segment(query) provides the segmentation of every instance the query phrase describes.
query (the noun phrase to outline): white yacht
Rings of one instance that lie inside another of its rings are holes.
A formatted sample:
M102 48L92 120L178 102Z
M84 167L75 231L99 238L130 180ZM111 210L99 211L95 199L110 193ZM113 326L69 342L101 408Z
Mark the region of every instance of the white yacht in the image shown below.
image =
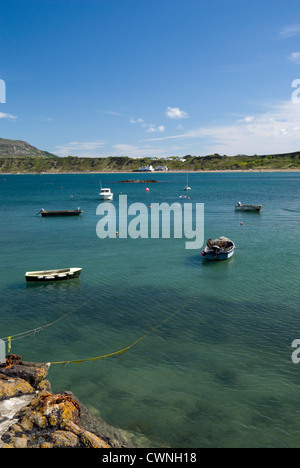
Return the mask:
M101 188L99 195L101 200L112 200L113 198L113 193L112 193L110 188Z

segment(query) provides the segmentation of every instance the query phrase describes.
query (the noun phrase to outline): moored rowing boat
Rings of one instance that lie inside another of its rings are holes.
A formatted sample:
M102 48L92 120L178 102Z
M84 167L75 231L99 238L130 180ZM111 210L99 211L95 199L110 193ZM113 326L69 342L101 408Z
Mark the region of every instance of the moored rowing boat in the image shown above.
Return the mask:
M238 211L245 211L258 212L262 209L262 205L244 205L240 203L242 202L238 202L238 205L235 206L235 209Z
M79 208L75 210L62 210L48 211L43 209L38 213L36 214L41 214L42 217L48 217L67 216L77 216L79 215L84 211Z
M77 278L81 275L82 268L68 268L64 269L50 270L38 271L26 272L25 277L27 282L42 282L57 281L73 279Z
M235 246L234 242L227 238L223 236L217 239L213 240L214 239L209 239L206 246L202 252L202 256L208 260L219 261L227 260L233 256L235 250Z

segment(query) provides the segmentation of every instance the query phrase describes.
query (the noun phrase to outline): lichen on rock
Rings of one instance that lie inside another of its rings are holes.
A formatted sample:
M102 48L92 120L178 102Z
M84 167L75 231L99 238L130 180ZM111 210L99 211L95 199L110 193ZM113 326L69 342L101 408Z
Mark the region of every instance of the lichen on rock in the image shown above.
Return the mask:
M48 373L49 365L23 362L18 355L16 359L7 359L8 365L0 367L0 448L112 448L125 446L132 447L123 440L118 441L113 430L114 437L110 443L110 435L102 435L95 433L84 427L81 421L81 405L71 392L51 393L51 385L46 379ZM4 414L3 409L6 405L11 411ZM86 417L86 408L84 412Z

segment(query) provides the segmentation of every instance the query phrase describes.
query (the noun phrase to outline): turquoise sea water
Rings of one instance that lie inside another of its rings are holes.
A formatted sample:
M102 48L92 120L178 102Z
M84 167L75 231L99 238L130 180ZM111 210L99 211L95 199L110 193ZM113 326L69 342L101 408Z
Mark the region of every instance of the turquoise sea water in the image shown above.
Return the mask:
M225 263L210 263L203 260L200 251L185 249L185 239L99 239L96 234L99 181L112 188L115 196L113 203L117 208L120 191L128 196L128 203L141 202L149 206L155 202L180 203L186 181L185 174L150 174L161 183L148 185L148 193L145 184L119 184L118 181L130 178L150 178L148 174L54 175L0 175L0 231L1 251L0 274L0 339L51 323L68 312L72 313L39 333L12 342L12 352L21 355L23 360L42 362L81 359L108 354L125 348L174 312L184 309L125 353L116 357L88 363L51 366L49 376L54 391L71 390L96 416L100 416L108 423L133 434L135 445L150 447L300 447L300 366L292 363L292 341L300 338L300 287L298 243L300 220L300 173L192 173L189 178L191 202L205 203L205 239L225 235L235 241L237 249L233 258ZM43 285L25 285L25 271L68 267L83 267L80 280ZM79 206L85 211L81 217L45 219L35 215L41 209L71 209ZM239 201L246 203L263 203L261 214L235 212L234 205Z

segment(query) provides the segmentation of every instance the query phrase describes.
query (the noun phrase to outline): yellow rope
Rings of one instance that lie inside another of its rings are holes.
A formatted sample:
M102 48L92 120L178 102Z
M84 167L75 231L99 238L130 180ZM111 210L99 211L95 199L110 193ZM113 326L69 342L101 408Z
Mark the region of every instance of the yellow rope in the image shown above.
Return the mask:
M187 307L187 304L186 304L176 311L172 313L165 319L157 325L147 332L141 337L125 348L123 349L109 354L91 358L76 360L63 361L53 362L48 363L52 365L60 364L81 363L90 361L94 361L111 357L121 354L127 351L133 347L139 342L155 331L157 329ZM90 300L80 306L69 312L68 312L52 322L40 327L17 334L2 338L2 340L7 340L8 344L8 353L11 349L11 342L37 333L48 327L53 325L72 313L73 313L89 303L94 299L90 299Z
M33 335L53 325L69 315L80 309L84 306L88 305L93 299L94 298L92 298L80 306L64 314L52 322L42 326L17 334L6 337L0 338L4 341L7 340L9 345L11 345L11 342L20 339Z
M10 353L11 349L11 337L8 337L8 353Z
M111 357L121 354L127 351L133 347L139 342L148 336L176 315L187 307L187 304L185 305L175 312L171 314L165 319L157 325L147 332L141 337L125 348L123 349L109 354L96 357L77 360L61 361L56 362L52 362L48 363L51 365L68 364L77 364L86 362L90 361L94 361Z

